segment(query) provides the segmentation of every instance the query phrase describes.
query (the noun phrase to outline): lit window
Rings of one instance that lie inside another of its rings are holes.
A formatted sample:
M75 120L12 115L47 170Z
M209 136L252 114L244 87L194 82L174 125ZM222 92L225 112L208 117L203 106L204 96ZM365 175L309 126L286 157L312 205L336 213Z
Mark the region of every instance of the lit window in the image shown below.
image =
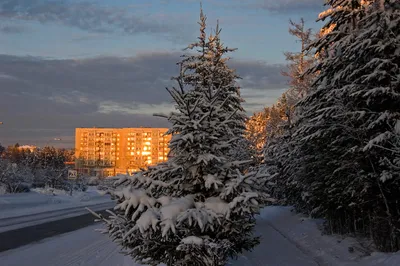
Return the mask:
M130 140L130 138L127 139Z

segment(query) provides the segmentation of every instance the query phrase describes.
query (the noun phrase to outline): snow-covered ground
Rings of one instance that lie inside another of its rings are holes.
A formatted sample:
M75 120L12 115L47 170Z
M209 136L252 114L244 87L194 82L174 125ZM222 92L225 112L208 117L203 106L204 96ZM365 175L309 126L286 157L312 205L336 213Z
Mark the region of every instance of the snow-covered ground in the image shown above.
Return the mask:
M68 191L43 189L34 189L28 193L8 194L0 195L0 232L4 231L32 225L53 220L65 218L86 213L85 207L92 206L97 210L111 208L113 205L109 195L104 195L94 187L89 187L87 191L83 192L74 191L71 197Z
M0 218L4 218L22 215L26 215L50 210L63 209L70 207L82 206L86 206L87 204L96 203L110 202L110 197L107 195L103 195L94 187L89 187L86 192L74 191L72 196L70 196L68 191L44 189L34 189L28 193L21 193L0 195Z
M228 264L236 266L242 265L247 266L253 265L266 266L311 266L316 265L371 266L375 265L390 266L400 265L400 254L389 254L375 253L370 256L364 256L357 248L357 243L354 239L332 236L323 236L318 228L318 220L306 219L294 214L286 207L267 207L262 212L258 222L256 230L257 234L262 235L262 243L252 252L246 253L237 260ZM101 226L100 224L55 237L35 244L0 253L1 266L16 266L25 265L28 261L30 265L53 266L71 266L75 265L86 266L135 266L131 259L120 254L118 247L105 236L93 230ZM351 246L355 246L355 252L351 253L347 250Z
M379 265L386 266L400 266L400 252L393 254L374 252L367 255L365 251L356 239L350 237L323 235L320 230L323 221L309 218L294 214L289 207L283 207L271 206L262 210L261 215L261 220L264 221L280 233L283 237L287 239L306 254L311 257L321 265L325 265L356 266L354 265L371 266ZM265 239L269 236L259 231ZM349 252L350 247L354 248L354 252Z

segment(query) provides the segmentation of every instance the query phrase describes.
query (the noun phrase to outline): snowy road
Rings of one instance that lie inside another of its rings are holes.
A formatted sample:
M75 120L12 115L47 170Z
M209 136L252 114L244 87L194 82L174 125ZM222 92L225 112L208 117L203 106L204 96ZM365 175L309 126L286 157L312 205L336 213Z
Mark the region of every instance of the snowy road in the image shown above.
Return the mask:
M269 225L269 223L263 220L258 220L258 224L256 226L256 232L263 237L260 244L250 253L246 253L236 261L231 264L237 266L241 265L246 266L285 266L315 266L320 265L310 257L304 253L287 239Z
M105 236L95 231L93 231L101 225L95 225L69 233L52 238L39 243L0 253L1 266L15 266L28 265L54 266L134 266L131 259L120 254L118 247ZM318 265L313 259L303 253L293 244L268 225L268 224L261 221L257 226L257 232L262 233L264 237L261 244L251 253L245 254L237 261L230 263L230 265L239 265L248 266L252 265L263 266L313 266Z
M54 221L47 222L36 225L3 232L0 232L0 252L5 251L27 245L27 244L34 243L43 239L52 237L63 234L68 232L72 232L77 230L94 224L94 216L86 211L81 215L62 219ZM104 210L97 212L101 213L106 214Z

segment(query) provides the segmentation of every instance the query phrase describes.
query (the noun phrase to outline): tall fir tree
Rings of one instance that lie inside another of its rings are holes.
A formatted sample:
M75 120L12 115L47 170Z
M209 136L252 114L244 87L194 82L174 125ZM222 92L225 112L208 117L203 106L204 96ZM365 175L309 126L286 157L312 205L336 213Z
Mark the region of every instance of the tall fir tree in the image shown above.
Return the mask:
M311 94L298 104L299 118L296 123L292 141L291 159L285 169L284 177L285 188L290 203L296 204L299 210L327 218L331 231L343 233L354 232L370 235L380 250L390 251L399 249L399 212L396 206L399 193L399 174L393 162L398 161L398 155L394 152L392 140L395 139L395 129L400 116L400 77L399 42L400 16L398 3L389 0L371 1L343 1L327 1L334 7L327 12L322 17L331 17L326 27L333 25L332 30L311 45L319 54L324 53L319 59L318 64L310 72L319 73L312 87Z
M201 31L200 41L191 47L199 47L199 55L185 57L181 63L181 73L177 78L178 88L167 89L175 102L176 111L167 116L172 125L168 132L172 137L169 146L173 155L168 161L131 176L126 176L117 182L116 189L108 192L119 201L109 219L99 216L107 225L105 232L117 243L137 262L152 265L163 263L167 265L225 265L229 257L235 257L243 251L252 249L260 240L251 234L255 223L255 215L268 196L261 192L264 182L264 176L256 172L241 173L240 169L243 162L235 160L225 152L231 149L237 136L237 129L244 128L244 122L241 118L242 107L235 82L236 74L226 66L224 54L231 49L215 48L215 40L219 40L219 29L206 42L205 25L205 17L201 11L200 21Z
M311 43L313 39L313 34L311 29L305 28L305 22L303 18L297 23L291 20L290 21L290 25L289 32L292 36L296 37L298 42L300 42L300 52L285 52L284 54L288 63L288 70L283 72L283 76L289 77L289 89L287 93L289 100L290 105L294 105L298 100L302 98L309 93L311 87L312 81L315 75L305 75L306 71L315 63L315 58L314 54L312 50L305 50Z
M280 199L278 202L282 204L287 204L287 191L286 186L291 183L283 177L294 159L289 156L292 149L291 144L293 121L295 121L295 107L296 103L310 93L312 83L315 78L316 74L307 71L316 64L316 60L313 49L307 49L313 40L313 35L311 29L306 29L304 20L302 18L298 24L290 20L289 33L297 38L300 45L300 52L286 52L285 55L288 62L288 70L281 73L289 79L289 90L281 96L276 105L272 107L271 112L273 118L267 125L268 136L265 143L264 152L264 162L262 167L272 174L273 178L269 183L271 186L267 188L275 198Z
M179 63L181 71L181 75L174 78L179 84L192 86L196 89L199 84L204 87L211 86L222 89L218 97L226 102L222 106L223 110L228 113L233 113L231 118L242 122L231 128L231 134L225 136L226 140L232 144L227 154L234 159L242 160L246 159L250 161L253 155L250 145L245 137L245 123L247 116L245 111L241 104L244 100L240 96L240 88L235 80L241 78L236 74L234 69L230 68L227 63L230 58L225 55L238 49L225 47L220 38L220 34L221 30L218 21L214 34L206 35L206 22L207 18L201 9L199 25L200 25L200 35L197 42L191 44L185 49L190 50L196 50L198 54L191 54L183 55L183 60ZM218 80L209 78L216 75L230 77L223 80ZM237 152L238 149L242 152Z

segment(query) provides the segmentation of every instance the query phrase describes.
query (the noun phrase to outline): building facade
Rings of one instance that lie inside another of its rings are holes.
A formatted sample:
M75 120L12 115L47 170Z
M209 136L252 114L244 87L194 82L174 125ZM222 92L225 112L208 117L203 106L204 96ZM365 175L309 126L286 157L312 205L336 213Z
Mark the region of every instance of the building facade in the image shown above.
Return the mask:
M168 128L76 128L75 137L75 143L76 169L81 173L93 176L98 176L103 177L134 172L151 165L166 161L168 158L169 150L168 146L171 136L166 134Z

